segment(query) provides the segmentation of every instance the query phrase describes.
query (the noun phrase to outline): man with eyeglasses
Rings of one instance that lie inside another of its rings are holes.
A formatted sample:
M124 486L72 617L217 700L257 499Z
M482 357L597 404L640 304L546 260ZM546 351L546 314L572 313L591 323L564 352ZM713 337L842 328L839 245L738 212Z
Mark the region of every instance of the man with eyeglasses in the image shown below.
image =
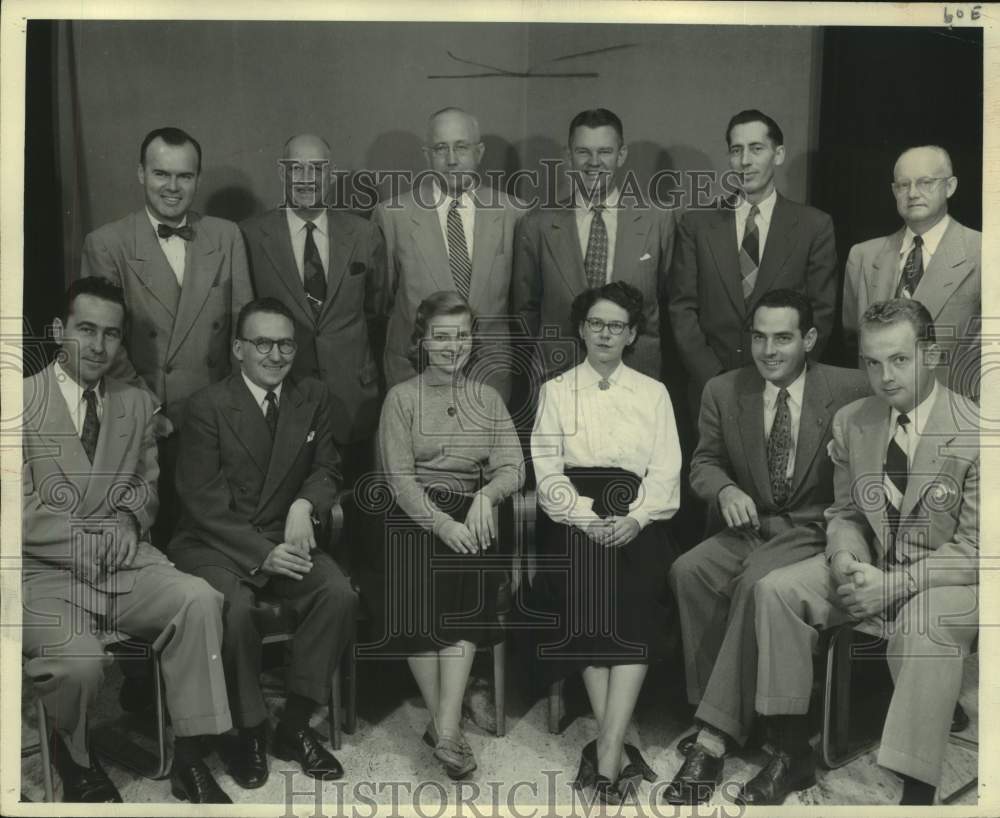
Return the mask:
M415 373L407 357L416 309L427 296L441 290L457 291L476 312L477 347L470 363L473 375L495 387L506 402L510 396L510 360L509 296L514 226L523 209L515 199L485 184L478 174L485 150L476 117L458 108L448 107L430 116L424 152L431 170L420 175L412 191L379 204L372 219L383 229L387 251L387 295L389 316L384 362L385 377L389 387L411 378Z
M981 233L964 226L948 215L948 201L959 185L947 150L937 146L920 146L905 150L896 161L891 189L904 226L895 233L856 244L850 250L846 268L843 305L844 342L851 351L857 352L859 320L870 304L892 298L912 298L921 302L931 314L943 354L937 377L955 391L977 401L980 390L980 357L979 320L981 316Z
M300 134L288 139L279 169L284 188L284 201L276 208L242 223L256 297L275 297L287 304L295 320L295 337L299 347L292 369L293 375L314 377L329 385L333 399L331 405L333 433L342 457L347 487L371 466L372 440L380 409L379 369L372 352L381 347L381 304L385 272L385 248L380 229L368 220L328 205L325 194L334 175L329 144L319 135Z
M262 627L266 618L260 597L276 599L294 615L295 631L287 677L287 703L274 735L272 751L278 758L296 761L306 775L323 780L340 779L344 770L308 725L316 704L329 701L332 674L353 631L357 598L344 573L319 546L315 527L329 515L340 483L339 458L332 437L329 389L316 379L290 377L296 352L294 320L288 308L277 299L264 298L248 303L238 315L233 351L241 370L191 397L181 437L176 482L184 513L168 552L178 567L205 579L226 597L222 654L237 743L228 761L228 771L239 785L252 790L267 781L267 710L260 688Z

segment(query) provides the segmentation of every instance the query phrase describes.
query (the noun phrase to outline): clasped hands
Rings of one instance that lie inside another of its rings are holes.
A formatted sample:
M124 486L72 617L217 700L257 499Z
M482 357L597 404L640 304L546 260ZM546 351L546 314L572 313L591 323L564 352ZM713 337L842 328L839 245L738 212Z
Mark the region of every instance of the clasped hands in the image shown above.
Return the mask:
M268 575L288 577L300 581L312 568L311 552L317 547L312 520L313 507L311 502L300 497L291 506L286 518L283 541L273 548L261 564L260 571Z
M474 496L464 521L448 520L440 526L437 535L449 548L460 554L474 554L487 551L496 538L496 526L494 521L492 501L480 491Z
M130 512L118 511L114 527L80 531L73 557L73 569L75 574L90 582L98 582L121 569L127 569L133 567L141 545L138 524ZM161 553L147 546L146 550L151 556L144 561L151 562ZM168 562L165 556L162 562Z
M898 574L886 572L871 564L860 562L847 552L841 552L836 554L830 564L831 578L838 594L840 607L856 619L864 619L882 612L893 602L905 594L906 584Z
M629 543L639 534L641 527L638 521L634 517L614 515L604 518L600 518L587 523L583 529L587 536L593 541L608 548L620 547Z

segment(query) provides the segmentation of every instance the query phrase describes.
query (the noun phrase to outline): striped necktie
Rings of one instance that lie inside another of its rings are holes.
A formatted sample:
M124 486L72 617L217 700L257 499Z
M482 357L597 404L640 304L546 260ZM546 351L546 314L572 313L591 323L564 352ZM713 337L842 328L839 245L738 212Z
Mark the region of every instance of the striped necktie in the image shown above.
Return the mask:
M886 500L886 513L889 523L894 547L896 534L900 520L902 504L908 482L909 462L908 458L909 442L908 426L910 422L908 415L899 413L896 427L890 440L886 451L883 476L883 484Z
M912 299L924 272L922 252L923 238L915 234L913 241L913 245L904 263L895 297Z
M603 286L607 279L607 264L609 251L607 229L602 217L603 206L596 205L592 208L593 216L590 229L586 253L584 261L584 269L588 288L595 288Z
M759 232L756 222L756 218L759 213L758 205L752 205L746 220L739 256L743 297L748 301L756 284L759 267Z
M449 262L456 289L461 296L468 301L470 296L472 271L463 222L458 212L460 200L454 197L449 207L447 219L447 234Z

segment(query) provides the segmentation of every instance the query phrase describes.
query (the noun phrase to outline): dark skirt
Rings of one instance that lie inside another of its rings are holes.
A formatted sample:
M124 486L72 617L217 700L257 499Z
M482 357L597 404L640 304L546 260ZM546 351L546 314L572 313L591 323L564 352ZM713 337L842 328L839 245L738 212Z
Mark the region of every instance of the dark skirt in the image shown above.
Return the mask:
M676 555L666 523L653 521L624 547L610 548L594 543L580 529L552 521L539 506L537 528L537 564L528 603L537 626L534 630L534 654L539 683L546 685L591 665L602 666L651 663L672 655L671 631L676 619L666 577ZM565 472L581 496L594 498L593 509L600 517L627 514L629 504L635 499L641 479L628 471L615 468L573 468Z
M487 552L460 555L394 504L386 512L366 514L368 533L363 564L359 577L362 603L370 619L370 628L359 634L359 653L403 656L438 651L463 640L479 645L491 645L503 640L503 629L498 617L498 595L510 576L513 528L512 503L509 499L500 505L497 541ZM433 488L430 494L435 504L458 521L464 521L472 500L470 496Z

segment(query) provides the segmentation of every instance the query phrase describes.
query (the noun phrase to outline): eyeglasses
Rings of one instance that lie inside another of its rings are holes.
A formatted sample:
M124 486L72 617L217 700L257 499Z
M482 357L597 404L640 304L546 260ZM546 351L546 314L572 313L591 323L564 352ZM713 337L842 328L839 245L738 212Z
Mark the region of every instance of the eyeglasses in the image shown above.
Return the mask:
M289 338L279 339L273 339L261 337L253 339L237 337L242 341L253 345L260 355L269 355L276 344L281 355L292 355L297 349L297 344L294 340Z
M602 332L606 327L612 335L621 335L629 325L625 322L616 320L606 322L600 318L587 317L584 322L588 328L593 332L598 333Z
M448 157L449 151L453 151L456 157L461 158L467 158L477 145L463 142L460 142L453 145L446 143L438 143L433 145L428 148L436 157L443 159Z
M921 195L928 195L934 190L938 182L946 180L952 177L922 177L916 180L908 181L892 182L890 186L896 196L908 193L913 184Z

